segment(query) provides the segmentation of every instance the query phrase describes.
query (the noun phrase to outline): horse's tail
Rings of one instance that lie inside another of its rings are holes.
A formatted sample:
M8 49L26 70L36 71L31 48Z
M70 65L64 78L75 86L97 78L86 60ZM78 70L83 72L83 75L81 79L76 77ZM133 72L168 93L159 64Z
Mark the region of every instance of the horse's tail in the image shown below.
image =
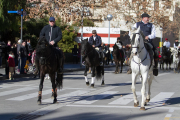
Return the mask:
M64 73L60 74L57 73L56 83L57 87L57 88L61 89L63 86L63 74Z
M103 66L97 66L96 69L96 79L99 80L100 80L102 76L101 72L102 74L102 68L101 67Z
M57 72L57 76L56 83L58 89L59 87L59 89L63 87L63 73L59 74ZM64 55L62 51L62 55L63 55L61 59L61 65L60 65L63 71L64 63Z

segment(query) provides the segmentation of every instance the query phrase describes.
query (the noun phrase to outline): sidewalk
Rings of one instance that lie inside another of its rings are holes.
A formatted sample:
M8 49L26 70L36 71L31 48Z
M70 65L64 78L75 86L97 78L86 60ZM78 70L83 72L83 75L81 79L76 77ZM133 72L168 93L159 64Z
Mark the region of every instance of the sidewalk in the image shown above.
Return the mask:
M85 66L80 66L80 64L65 63L64 66L64 70L62 71L66 72L81 71L83 71L85 68ZM27 74L16 74L15 73L14 78L27 77L32 77L33 76L32 72L28 72ZM0 68L0 80L6 80L5 69L6 68ZM105 65L105 68L112 67L116 66L114 65L116 64L111 65L111 62L109 65Z

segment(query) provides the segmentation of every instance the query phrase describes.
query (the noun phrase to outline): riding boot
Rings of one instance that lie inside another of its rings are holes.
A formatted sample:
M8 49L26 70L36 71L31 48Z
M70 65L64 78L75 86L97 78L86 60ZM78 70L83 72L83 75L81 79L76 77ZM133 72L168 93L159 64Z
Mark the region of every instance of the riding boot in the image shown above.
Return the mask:
M156 50L154 50L154 62L153 75L156 76L158 75L158 55Z

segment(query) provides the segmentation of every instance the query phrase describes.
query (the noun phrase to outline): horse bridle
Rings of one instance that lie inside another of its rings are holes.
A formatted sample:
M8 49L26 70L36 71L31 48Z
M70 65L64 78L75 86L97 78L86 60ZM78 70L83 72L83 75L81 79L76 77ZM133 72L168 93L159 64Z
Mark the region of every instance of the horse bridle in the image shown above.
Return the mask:
M138 33L133 33L133 37L132 40L134 40L136 36L136 34L140 34ZM140 51L137 52L140 53L141 53L141 52L144 48L146 46L143 46ZM139 47L131 47L131 48L135 48L139 49ZM139 38L138 40L140 41ZM132 44L130 45L132 46Z

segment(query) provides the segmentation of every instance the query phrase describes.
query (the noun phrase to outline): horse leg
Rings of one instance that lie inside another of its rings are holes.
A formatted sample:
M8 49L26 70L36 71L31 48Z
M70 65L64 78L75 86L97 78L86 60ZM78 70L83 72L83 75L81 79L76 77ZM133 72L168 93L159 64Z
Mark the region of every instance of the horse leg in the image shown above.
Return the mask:
M41 104L42 94L43 85L45 74L42 74L42 71L40 74L40 83L39 88L38 99L37 103L38 101L38 104Z
M54 98L53 103L56 103L57 101L57 88L55 80L55 73L53 74L49 74L51 78L52 88L52 92L54 93L52 93ZM57 74L58 74L58 73L57 72Z
M115 74L118 74L119 65L119 61L114 62L116 63L116 67Z
M123 65L123 60L121 60L121 68L120 73L122 73Z
M153 78L154 78L153 74L150 74L150 77L148 79L148 91L146 99L146 102L149 102L150 100L150 96L151 94L150 89L152 82Z
M132 84L131 88L134 96L134 107L138 107L139 103L139 101L137 99L136 91L135 87L137 75L133 72L132 73Z
M91 87L95 88L94 87L95 77L95 69L96 69L93 65L92 69L92 73L91 77L92 77L91 83Z
M86 85L89 86L89 82L87 76L87 72L89 68L90 67L85 66L84 76L85 78Z
M101 77L102 82L101 85L102 85L106 84L104 82L104 66L102 66L101 69L102 75L102 79Z
M142 76L143 78L141 91L142 97L141 106L140 110L145 110L145 107L144 107L146 103L145 100L146 102L146 96L145 98L146 90L146 84L148 76L148 73L144 73Z

